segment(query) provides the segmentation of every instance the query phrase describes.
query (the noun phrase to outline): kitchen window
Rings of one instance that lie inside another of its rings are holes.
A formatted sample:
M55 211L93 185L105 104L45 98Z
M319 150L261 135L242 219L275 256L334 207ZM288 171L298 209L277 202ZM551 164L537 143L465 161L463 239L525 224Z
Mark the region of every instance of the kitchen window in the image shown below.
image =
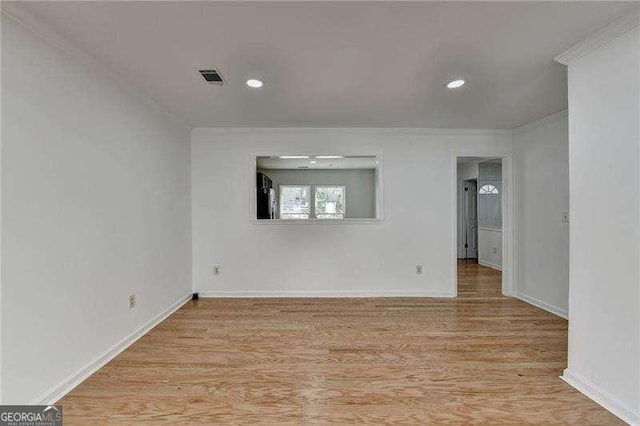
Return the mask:
M311 190L310 186L286 185L280 185L280 219L309 219L310 213L311 199L310 201Z
M339 185L279 185L280 197L280 213L279 217L282 219L310 219L310 218L331 220L336 219L344 219L346 209L345 186Z
M315 186L315 209L314 214L317 219L343 219L345 214L345 186Z

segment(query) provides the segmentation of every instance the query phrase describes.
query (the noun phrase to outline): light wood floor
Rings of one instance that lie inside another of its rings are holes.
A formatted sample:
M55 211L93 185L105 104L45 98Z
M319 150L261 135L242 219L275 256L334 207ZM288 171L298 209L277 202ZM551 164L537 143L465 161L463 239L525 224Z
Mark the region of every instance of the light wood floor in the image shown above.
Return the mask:
M161 422L223 424L301 424L339 422L439 424L443 423L616 424L622 422L557 378L566 364L567 321L517 300L500 296L500 273L476 264L459 264L459 299L400 298L364 299L208 299L190 302L61 400L66 424Z

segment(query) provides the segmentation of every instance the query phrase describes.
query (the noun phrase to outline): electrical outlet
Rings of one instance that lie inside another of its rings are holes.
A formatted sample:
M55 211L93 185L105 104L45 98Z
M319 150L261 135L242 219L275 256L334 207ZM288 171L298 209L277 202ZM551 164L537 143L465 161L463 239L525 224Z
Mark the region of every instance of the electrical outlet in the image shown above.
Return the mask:
M422 275L423 269L422 265L416 265L416 274L420 275L421 273Z
M497 254L497 249L495 246L492 250L493 254Z
M565 223L569 223L569 213L565 211L566 212L562 212L562 222Z
M136 296L135 294L131 294L129 297L129 309L133 309L136 305Z
M219 275L220 273L220 266L217 265L213 267L213 274L215 275Z

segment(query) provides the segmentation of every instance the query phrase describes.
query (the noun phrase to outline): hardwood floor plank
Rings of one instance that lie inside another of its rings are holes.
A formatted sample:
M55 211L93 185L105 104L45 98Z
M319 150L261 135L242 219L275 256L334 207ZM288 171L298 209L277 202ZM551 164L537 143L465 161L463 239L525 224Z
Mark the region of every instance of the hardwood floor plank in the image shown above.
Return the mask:
M65 424L132 424L136 423L221 424L399 423L408 424L474 423L535 424L623 424L620 420L557 378L566 365L567 321L518 300L501 297L501 272L471 263L460 263L458 299L420 298L326 299L206 299L190 302L63 398Z

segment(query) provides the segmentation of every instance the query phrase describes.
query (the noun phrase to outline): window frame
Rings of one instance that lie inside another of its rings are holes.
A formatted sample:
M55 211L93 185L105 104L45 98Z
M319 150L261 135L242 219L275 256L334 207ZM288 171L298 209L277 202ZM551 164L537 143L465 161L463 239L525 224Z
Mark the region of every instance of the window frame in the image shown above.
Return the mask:
M248 155L246 180L252 182L252 190L247 192L247 205L252 207L246 211L248 221L254 225L265 226L300 225L306 226L321 225L335 226L350 225L380 225L384 223L386 215L385 190L385 181L384 172L385 168L384 151L380 149L373 152L345 152L341 151L326 153L310 152L299 152L281 151L252 153ZM351 156L358 157L374 156L378 159L378 164L375 170L375 217L369 218L356 218L334 219L331 220L314 218L302 220L298 219L279 219L270 220L258 219L256 216L257 205L256 200L256 193L257 189L256 182L257 161L259 157L269 157L287 155L294 155L292 154L312 156L325 155L338 155L347 157Z

